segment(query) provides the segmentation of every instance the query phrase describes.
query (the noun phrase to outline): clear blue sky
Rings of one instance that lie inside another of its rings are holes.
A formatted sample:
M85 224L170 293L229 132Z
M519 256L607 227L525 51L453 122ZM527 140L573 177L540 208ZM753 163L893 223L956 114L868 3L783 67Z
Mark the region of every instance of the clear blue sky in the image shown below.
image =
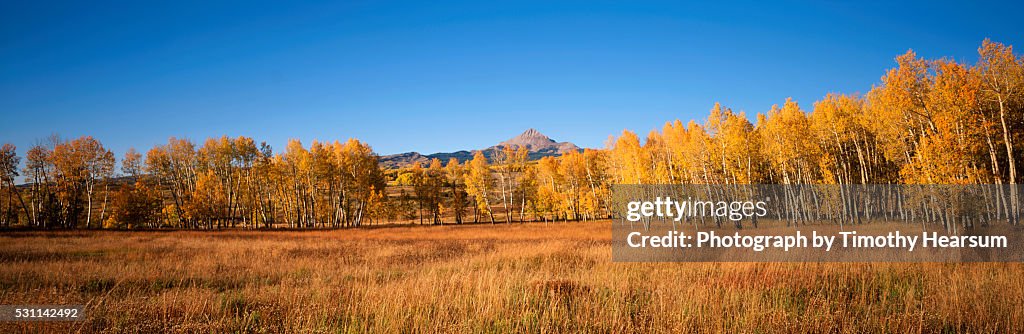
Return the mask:
M924 2L902 4L817 2L759 5L759 1L711 4L537 1L393 2L355 1L342 3L290 1L285 5L259 1L157 1L91 2L7 1L0 5L0 141L18 145L21 155L35 140L56 132L66 138L92 134L121 156L129 146L144 151L174 135L200 141L212 135L250 136L281 149L288 138L334 140L357 136L383 154L416 151L427 153L486 147L533 127L558 140L571 141L585 147L601 147L607 136L628 129L644 133L674 119L702 119L716 100L752 115L792 96L806 108L828 92L866 92L893 63L892 58L911 48L928 58L945 56L972 62L984 37L1024 48L1024 27L1020 3Z

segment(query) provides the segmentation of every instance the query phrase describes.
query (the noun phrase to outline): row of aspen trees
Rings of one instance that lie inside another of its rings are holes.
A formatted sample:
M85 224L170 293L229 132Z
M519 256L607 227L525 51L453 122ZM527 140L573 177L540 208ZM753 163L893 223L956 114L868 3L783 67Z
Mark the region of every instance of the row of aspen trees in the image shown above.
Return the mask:
M114 171L114 155L95 139L87 137L64 141L54 137L46 143L34 146L29 150L23 172L27 183L19 187L13 183L20 157L15 156L12 144L2 147L8 204L4 212L4 225L21 220L31 227L43 228L108 227L146 228L167 227L185 228L264 227L285 226L298 228L359 226L383 205L384 178L376 157L368 145L353 139L346 142L323 143L314 142L308 150L297 141L290 141L284 153L274 155L267 144L256 145L252 138L210 138L199 148L189 140L172 138L165 144L150 149L144 157L133 149L128 150L122 160L119 174Z
M864 95L829 94L808 109L789 99L752 118L716 103L704 123L673 121L643 138L630 131L610 137L605 149L587 149L532 161L523 147L502 147L465 161L449 160L384 171L370 146L353 138L343 142L313 142L308 147L293 139L280 153L247 137L211 138L199 145L186 139L172 139L141 154L132 149L125 153L118 169L114 154L93 137L63 140L55 136L28 149L23 162L11 143L0 148L0 225L45 228L309 228L336 228L388 222L448 223L571 220L591 220L609 216L610 190L614 184L799 185L999 185L1000 210L1013 213L1021 211L1019 187L1024 136L1024 60L1008 46L986 40L979 49L978 60L972 65L948 59L926 60L910 51L896 58L896 64Z
M391 196L391 212L384 214L391 219L405 216L441 225L447 220L456 223L471 222L506 222L596 219L602 207L598 201L608 193L606 170L600 162L604 160L604 151L597 150L571 151L560 157L546 157L534 162L528 161L528 151L522 147L505 147L493 149L490 160L482 151L476 152L473 159L461 163L453 158L445 164L434 158L425 168L418 165L395 172L395 185L401 189L398 196ZM404 189L411 189L410 196Z

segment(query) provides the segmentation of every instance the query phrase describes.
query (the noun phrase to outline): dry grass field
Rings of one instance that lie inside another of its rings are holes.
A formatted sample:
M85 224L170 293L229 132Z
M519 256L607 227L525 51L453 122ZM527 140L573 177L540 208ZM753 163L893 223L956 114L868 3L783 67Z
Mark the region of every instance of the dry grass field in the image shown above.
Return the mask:
M572 223L383 228L323 231L122 232L106 231L52 232L8 232L0 235L0 304L85 304L87 320L73 323L0 323L0 332L443 332L963 332L999 333L1024 331L1024 266L1017 264L875 264L617 263L611 262L610 223Z

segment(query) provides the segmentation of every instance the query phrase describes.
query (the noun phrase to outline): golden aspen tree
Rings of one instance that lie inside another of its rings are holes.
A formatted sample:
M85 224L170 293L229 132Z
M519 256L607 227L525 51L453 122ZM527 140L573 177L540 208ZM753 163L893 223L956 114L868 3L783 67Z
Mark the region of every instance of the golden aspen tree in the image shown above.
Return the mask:
M873 88L867 95L866 110L873 121L871 130L879 137L883 153L887 160L895 162L899 171L912 160L922 133L927 129L934 130L931 111L927 109L926 102L930 85L928 76L929 66L928 62L919 58L912 50L896 58L898 68L890 69L882 79L882 84Z
M696 183L691 174L693 169L691 165L692 160L687 151L691 138L686 127L681 121L677 119L673 122L665 124L662 131L666 153L665 162L668 174L668 184Z
M442 190L445 174L441 160L437 158L433 158L425 172L424 193L426 197L426 202L431 214L432 224L439 225L443 223L441 217L443 202L441 199L443 194Z
M493 149L492 159L497 177L506 224L512 222L517 203L525 203L525 197L517 200L516 195L521 175L528 159L529 150L525 147L502 146Z
M541 216L543 220L548 221L548 215L552 215L551 220L557 220L562 213L561 209L563 206L563 197L559 190L564 181L562 175L559 171L560 159L553 157L543 157L537 162L536 169L536 183L537 189L536 198L534 204L534 211Z
M378 196L385 191L386 182L378 162L378 158L369 145L351 137L343 144L335 143L334 155L337 171L341 175L337 178L342 183L336 188L340 189L337 196L340 206L336 209L341 211L341 226L360 226L364 218L374 214L369 208L371 197L375 197L376 205L385 206L388 198Z
M227 197L220 179L213 170L206 170L201 172L197 175L195 191L192 200L186 206L184 211L187 216L199 222L203 226L208 229L213 229L221 226L220 223L221 208L227 205Z
M730 111L725 114L717 135L718 139L722 146L723 172L728 184L748 184L760 182L761 178L761 150L759 137L754 132L754 127L743 113L735 114Z
M704 128L704 127L691 120L687 126L688 139L684 143L682 147L684 150L682 154L685 158L681 163L685 171L688 171L690 175L689 179L697 183L708 185L715 183L712 173L710 147L712 146L711 137Z
M494 217L490 203L490 197L494 186L493 175L487 160L481 151L477 151L474 155L473 159L467 162L468 166L468 170L466 182L468 194L474 197L476 204L476 210L481 211L488 216L492 224L496 223Z
M861 102L855 97L830 93L822 100L815 103L810 119L812 129L818 142L821 154L818 160L818 167L822 176L822 182L829 184L852 184L855 177L861 179L857 168L861 163L862 159L855 160L857 147L857 134L864 131L856 121L854 116L861 111Z
M607 208L606 203L610 194L608 170L608 153L602 150L588 149L584 149L582 153L585 163L585 171L591 199L587 202L590 206L586 208L596 216L603 208Z
M624 130L621 136L614 140L613 144L609 147L612 172L614 181L621 184L650 184L652 181L651 156L645 153L637 135L631 131Z
M824 99L815 103L813 111L810 117L811 129L817 142L818 150L817 166L822 183L839 185L841 187L828 189L838 189L838 194L833 194L836 209L829 213L842 224L844 220L852 222L859 203L855 201L845 186L854 183L855 178L862 183L866 183L865 149L859 139L867 132L857 121L856 116L862 112L862 101L855 96L832 94L828 94Z
M114 164L113 154L92 137L86 136L66 142L62 142L56 145L51 156L57 178L57 183L60 194L59 198L63 208L63 223L64 227L72 228L77 227L80 213L85 210L87 228L92 228L92 215L94 194L97 183L106 181L112 172ZM81 197L85 196L84 204Z
M277 221L278 217L277 209L279 206L276 200L279 196L275 192L276 186L280 181L279 170L272 149L268 144L262 141L260 147L256 153L252 169L253 173L253 187L250 194L256 213L254 219L258 219L258 224L265 228L272 228Z
M452 212L456 224L462 224L467 204L466 180L465 169L454 156L446 163L444 172L447 186L450 197L448 207L452 208Z
M766 116L759 114L758 121L759 133L767 155L766 159L770 167L769 175L773 178L781 177L775 181L787 185L801 185L817 182L815 157L817 157L817 142L811 129L807 114L802 110L796 102L789 97L781 109L775 104ZM783 187L782 204L790 208L805 207L806 202L816 197L803 191L805 187ZM800 212L793 210L785 210L788 216L786 217L787 225L815 218L810 216L805 212Z
M121 170L124 175L130 177L134 180L138 179L142 172L142 155L133 148L129 148L125 153L122 163Z
M647 135L642 146L642 154L644 154L649 165L641 167L648 170L648 175L650 175L650 182L653 184L664 184L668 182L669 176L668 177L669 170L666 161L668 155L664 141L661 134L656 130L650 130Z
M727 153L726 155L727 144L721 135L722 129L725 125L727 117L732 113L731 109L723 107L720 103L716 102L712 108L704 124L704 128L708 135L705 139L709 162L707 166L712 178L716 184L730 184L729 180L727 176Z
M6 204L3 212L0 212L0 224L6 227L10 227L12 223L17 224L19 220L17 210L14 206L18 203L28 219L29 216L28 208L18 188L15 184L15 179L19 176L18 169L21 159L17 156L16 147L9 143L5 143L0 149L0 195L4 195ZM14 202L17 198L17 203Z
M512 172L512 179L513 183L510 188L511 200L510 206L513 212L518 211L519 219L521 223L525 218L525 206L530 194L530 179L531 175L528 173L529 155L529 149L524 146L519 146L516 150L513 158L511 162ZM514 194L519 193L519 199L516 200Z
M290 139L287 144L285 151L282 156L283 168L283 193L290 194L284 199L286 214L288 215L289 225L297 228L308 227L311 222L311 210L309 182L310 177L309 172L311 164L311 159L308 152L298 139Z
M410 169L408 174L409 178L409 182L413 188L413 193L417 201L418 209L419 223L424 224L424 218L423 213L425 208L430 209L430 195L429 182L426 172L422 167L420 163L414 163Z
M934 131L926 131L922 136L920 145L910 166L915 172L903 179L907 183L948 184L968 184L981 182L981 178L977 167L979 162L984 162L980 153L984 152L979 140L982 136L981 123L974 115L978 105L979 85L967 68L954 62L946 60L931 62L934 70L927 100L935 126Z
M304 173L304 179L307 191L309 219L308 226L313 228L322 227L329 221L329 217L331 213L327 191L332 182L332 175L335 174L336 169L333 163L334 160L333 153L328 144L315 140L310 145L308 158Z
M26 165L23 171L30 185L30 213L29 218L30 226L40 228L55 227L59 226L60 208L56 200L56 188L53 184L55 180L53 163L51 158L52 148L58 142L55 135L48 144L40 143L33 146L26 152Z
M183 211L186 206L191 206L192 197L195 191L196 177L199 164L194 146L189 140L170 137L166 145L157 145L146 153L146 172L156 180L158 187L169 190L173 204L167 211L175 221L172 225L182 227L198 228L198 223Z
M297 189L294 185L293 181L294 173L291 159L287 159L287 145L285 151L274 155L269 166L271 173L270 178L274 186L272 188L272 197L270 202L277 206L275 209L280 212L274 219L281 222L290 227L295 227L298 215L297 211L297 207L293 201L296 197Z
M558 171L564 183L564 191L566 200L573 220L578 220L582 219L583 213L583 208L582 203L587 183L586 174L586 162L583 155L577 151L569 151L561 157Z
M759 126L763 131L763 144L768 155L767 159L783 184L793 184L810 183L815 179L812 161L817 149L807 114L802 110L796 102L788 98L782 108L774 105Z
M201 173L211 175L217 178L217 182L208 181L203 185L210 185L215 184L223 189L197 188L197 191L213 191L224 195L224 203L206 203L202 206L210 211L205 218L215 220L218 228L224 224L233 223L232 213L235 194L234 170L232 167L233 143L226 135L219 138L209 138L197 151L200 163ZM221 199L213 194L201 194L196 198Z
M981 97L987 102L996 106L986 108L994 111L990 114L998 114L999 124L1006 153L1006 167L1010 188L1010 196L1009 219L1012 224L1017 224L1019 217L1017 177L1017 169L1014 142L1023 130L1020 125L1021 119L1024 115L1022 111L1024 103L1024 59L1013 54L1012 47L986 39L978 50L979 59L974 69L981 81Z

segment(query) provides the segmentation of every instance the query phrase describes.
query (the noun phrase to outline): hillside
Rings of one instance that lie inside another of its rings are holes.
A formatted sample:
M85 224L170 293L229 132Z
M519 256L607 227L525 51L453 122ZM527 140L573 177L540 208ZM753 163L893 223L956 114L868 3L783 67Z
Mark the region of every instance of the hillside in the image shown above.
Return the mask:
M515 148L520 147L526 147L530 152L529 156L532 161L547 156L558 156L573 150L581 150L578 146L570 142L558 142L532 128L531 128L516 136L492 146L486 148L470 150L462 150L454 152L445 152L426 155L416 152L410 152L381 156L380 163L384 168L401 168L417 163L427 164L435 157L446 163L450 158L455 158L462 162L472 159L476 152L482 151L486 157L490 158L495 149L501 149L507 146Z

